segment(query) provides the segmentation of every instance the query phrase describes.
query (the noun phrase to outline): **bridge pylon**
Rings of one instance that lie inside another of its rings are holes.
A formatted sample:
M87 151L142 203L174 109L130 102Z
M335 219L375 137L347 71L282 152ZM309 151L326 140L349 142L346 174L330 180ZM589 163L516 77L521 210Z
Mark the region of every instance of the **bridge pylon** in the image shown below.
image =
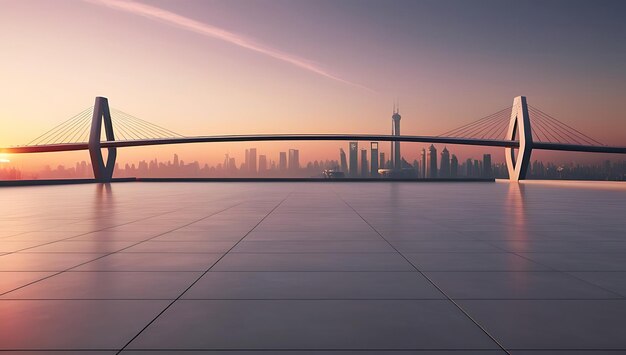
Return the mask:
M102 182L107 182L111 181L113 174L117 152L115 147L109 147L106 162L104 160L101 147L102 124L104 121L105 135L107 141L113 141L115 140L110 111L107 98L103 97L96 97L93 112L88 146L95 180Z
M516 157L514 148L510 147L505 147L505 157L510 181L517 181L525 179L530 165L530 159L533 146L532 129L531 130L530 119L528 109L527 100L525 96L519 96L514 98L511 116L506 138L512 140L519 139L519 148Z

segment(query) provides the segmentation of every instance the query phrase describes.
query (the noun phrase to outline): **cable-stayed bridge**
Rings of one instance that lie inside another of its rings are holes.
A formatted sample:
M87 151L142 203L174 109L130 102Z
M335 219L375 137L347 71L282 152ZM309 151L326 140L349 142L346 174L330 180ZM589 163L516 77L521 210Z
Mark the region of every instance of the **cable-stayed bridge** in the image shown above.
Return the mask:
M510 181L515 181L525 179L533 149L626 154L626 147L607 146L571 126L528 104L525 96L514 97L513 105L502 110L436 136L349 134L269 134L247 135L184 136L170 130L109 107L107 98L97 96L94 106L87 108L23 146L0 148L0 153L15 154L89 150L95 179L101 181L111 181L118 148L156 145L221 142L270 141L347 141L351 140L430 143L472 145L504 148ZM101 149L109 150L105 163Z

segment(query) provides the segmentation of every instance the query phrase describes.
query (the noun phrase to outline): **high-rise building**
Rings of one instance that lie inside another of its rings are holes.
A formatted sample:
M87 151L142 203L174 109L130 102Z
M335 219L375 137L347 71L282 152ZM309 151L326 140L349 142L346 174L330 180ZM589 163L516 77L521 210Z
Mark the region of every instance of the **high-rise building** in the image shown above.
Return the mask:
M484 154L483 157L483 177L492 177L493 175L492 165L491 160L491 155L489 154Z
M431 178L437 178L438 174L437 168L437 151L433 144L428 148L428 177Z
M282 172L283 171L287 169L287 153L285 152L280 152L279 157L279 168Z
M248 170L252 175L256 175L257 171L257 152L256 148L250 148L249 151L248 165L247 166Z
M245 149L244 164L242 168L244 169L248 169L249 163L249 149Z
M474 176L472 159L470 158L469 157L466 161L466 176L468 177L472 177Z
M474 160L474 165L472 169L473 173L475 177L480 177L482 173L482 171L479 160L475 159L477 160Z
M451 164L450 175L453 179L454 178L458 177L458 166L459 168L458 160L456 156L457 155L452 154L451 159Z
M371 147L371 163L370 161L371 167L370 172L372 177L377 177L378 175L379 162L378 159L378 142L371 142L370 149Z
M423 147L421 151L420 162L420 177L422 178L426 178L427 176L427 170L426 151Z
M391 157L393 160L393 169L401 169L402 167L400 148L400 141L395 141L391 143ZM399 136L400 134L400 125L401 115L399 114L399 110L397 106L394 109L392 117L392 135Z
M386 153L382 152L380 154L380 160L379 164L380 168L386 168L385 154Z
M361 149L361 174L359 175L364 178L369 176L368 171L367 150L365 149Z
M267 171L267 160L266 155L259 155L259 167L258 171L259 175L264 175Z
M344 150L342 149L344 148L340 148L340 153L341 171L345 174L349 173L348 172L348 167L346 155Z
M299 150L295 149L289 149L289 158L288 162L289 170L294 171L298 170L300 168L299 159Z
M440 171L439 177L448 178L450 177L450 156L449 152L445 146L441 154Z
M349 175L352 177L356 177L358 174L358 142L350 142L349 145Z

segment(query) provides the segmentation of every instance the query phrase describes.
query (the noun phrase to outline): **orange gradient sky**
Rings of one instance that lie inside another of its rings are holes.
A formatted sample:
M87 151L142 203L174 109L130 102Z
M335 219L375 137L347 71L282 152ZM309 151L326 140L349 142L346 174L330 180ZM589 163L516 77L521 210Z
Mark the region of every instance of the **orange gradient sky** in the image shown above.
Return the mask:
M602 7L579 1L526 1L399 1L315 0L141 1L108 0L68 1L1 0L0 5L0 147L24 144L89 106L97 95L108 97L111 106L184 135L279 133L390 133L392 102L399 99L403 134L435 135L510 106L515 95L527 95L529 103L609 145L626 145L626 115L622 103L626 88L626 30L620 15L624 3L606 1ZM157 157L166 161L176 152L186 161L197 160L214 164L222 161L228 151L241 163L244 148L255 146L272 160L289 147L301 148L301 160L338 159L339 143L281 143L211 144L122 149L118 155L119 164ZM23 168L47 164L54 166L88 159L87 152L2 157ZM461 159L491 151L496 161L502 160L500 150L453 147ZM409 162L416 158L421 145L403 143L403 154ZM559 159L596 159L598 155L558 155Z

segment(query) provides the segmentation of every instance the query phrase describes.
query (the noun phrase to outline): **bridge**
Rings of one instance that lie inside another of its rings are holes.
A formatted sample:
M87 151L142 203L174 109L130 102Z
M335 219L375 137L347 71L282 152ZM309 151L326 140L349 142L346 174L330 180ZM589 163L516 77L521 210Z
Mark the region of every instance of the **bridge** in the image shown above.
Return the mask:
M96 97L94 106L86 109L23 146L0 148L0 153L17 154L89 150L95 180L103 182L111 181L113 175L118 148L174 144L259 141L378 141L432 143L483 146L504 148L505 155L510 181L525 180L528 170L532 151L536 149L544 150L626 154L626 147L608 146L603 144L563 122L528 104L525 96L519 96L513 99L513 105L497 112L436 136L349 134L268 134L246 135L184 136L118 110L109 108L108 99L104 97ZM102 149L108 149L106 163L102 154Z

